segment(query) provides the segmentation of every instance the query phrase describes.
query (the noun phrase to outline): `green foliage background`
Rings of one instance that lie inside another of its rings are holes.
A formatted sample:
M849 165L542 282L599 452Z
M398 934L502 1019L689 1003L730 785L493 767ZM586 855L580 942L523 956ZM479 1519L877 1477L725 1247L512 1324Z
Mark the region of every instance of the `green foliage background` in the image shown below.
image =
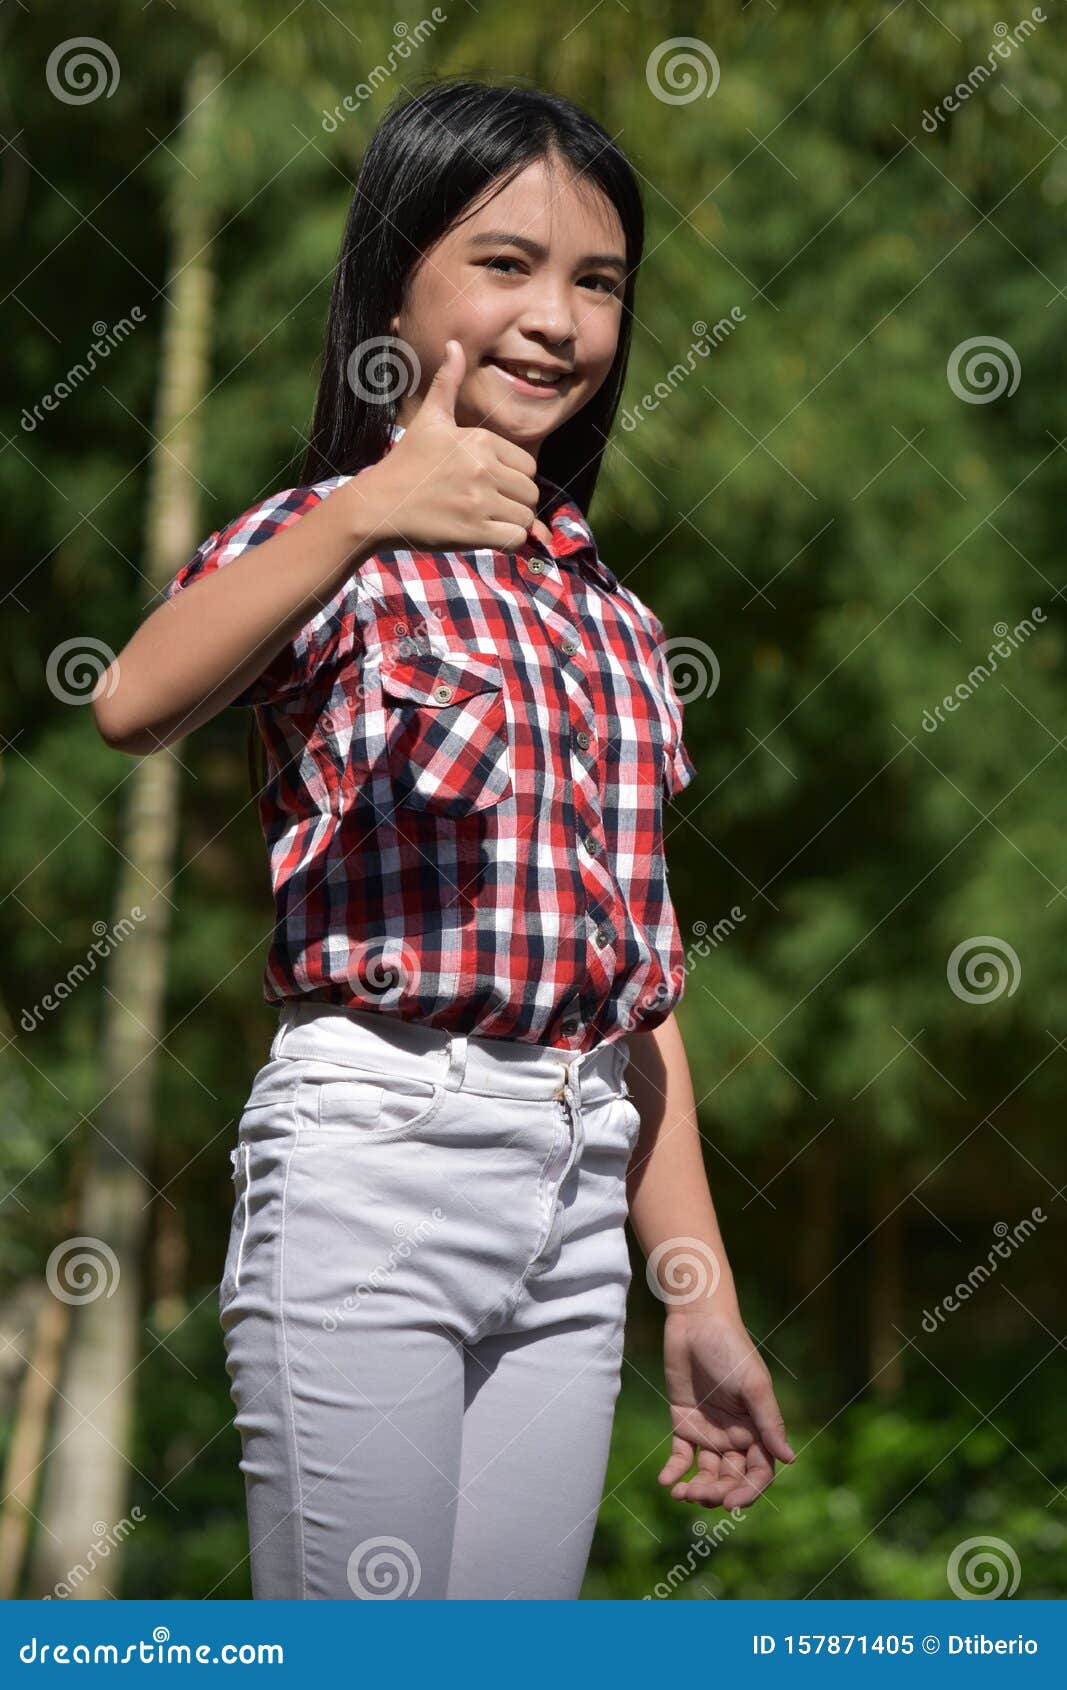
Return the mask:
M187 66L206 47L221 55L215 145L196 186L218 211L216 327L201 476L204 535L298 474L337 243L362 150L385 106L413 75L457 72L547 85L586 105L625 148L642 177L650 229L625 406L654 394L706 324L743 311L735 330L610 448L591 518L601 551L676 635L715 650L720 684L686 702L686 742L699 770L670 823L671 886L692 960L681 1010L713 1185L751 1330L765 1344L800 1461L714 1549L700 1548L720 1519L669 1501L654 1480L667 1448L656 1308L636 1271L626 1375L586 1596L670 1597L945 1596L948 1554L972 1534L1004 1538L1021 1560L1020 1597L1064 1594L1061 1241L1065 1056L1062 515L1067 404L1062 376L1067 198L1062 5L932 132L922 121L1000 40L996 5L686 6L460 8L334 133L321 117L389 56L399 7L291 8L263 0L234 9L89 4L77 27L110 43L123 70L111 98L60 104L46 87L47 56L74 26L55 4L4 18L2 203L10 415L0 458L8 622L0 859L5 1031L0 1283L8 1293L40 1271L57 1236L79 1138L70 1125L99 1098L100 977L30 1037L17 1021L85 953L93 922L109 917L124 792L134 766L99 741L89 712L57 704L45 681L49 652L85 634L118 649L155 601L143 572L144 508L169 258L165 214ZM123 1570L123 1596L247 1596L243 1497L214 1300L228 1220L227 1142L272 1030L259 985L271 909L257 819L245 797L243 712L229 710L187 741L166 1047L160 1065L157 1183L177 1206L190 1251L189 1312L173 1330L147 1305L132 1494L147 1511ZM722 71L713 96L670 105L650 92L644 65L658 43L684 34L708 43ZM137 304L148 320L73 397L30 432L18 419L109 324ZM984 404L962 401L947 377L953 349L977 336L1006 340L1019 360L1018 388ZM1021 963L1017 988L970 1004L948 988L949 953L978 934L1011 946ZM934 1334L921 1319L1036 1204L1048 1222ZM921 725L932 709L1036 606L1045 620L934 732ZM734 907L743 912L720 945L696 945Z

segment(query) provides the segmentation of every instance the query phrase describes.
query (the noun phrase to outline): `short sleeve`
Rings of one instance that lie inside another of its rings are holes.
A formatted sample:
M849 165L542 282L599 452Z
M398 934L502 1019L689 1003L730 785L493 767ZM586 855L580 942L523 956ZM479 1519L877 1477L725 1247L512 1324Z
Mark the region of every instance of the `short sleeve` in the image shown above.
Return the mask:
M269 705L296 698L310 686L324 666L338 659L355 639L355 620L346 584L273 658L260 675L230 701L232 705L249 706ZM209 535L166 587L164 596L170 601L189 586L239 557L245 550L274 536L321 502L322 495L313 488L298 488L275 494L251 507L233 522Z
M671 738L666 750L664 776L667 793L672 798L686 788L695 777L697 769L683 740L684 710L676 690L669 661L669 645L662 623L653 617L653 623L656 634L656 654L664 699L672 726ZM689 663L696 660L690 643L687 639L686 646Z

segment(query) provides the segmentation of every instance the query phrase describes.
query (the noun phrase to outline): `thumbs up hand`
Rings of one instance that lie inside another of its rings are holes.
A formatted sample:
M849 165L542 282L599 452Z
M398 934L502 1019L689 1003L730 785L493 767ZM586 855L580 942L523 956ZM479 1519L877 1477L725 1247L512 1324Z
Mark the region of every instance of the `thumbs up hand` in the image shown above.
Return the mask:
M465 353L459 341L450 340L414 420L382 460L356 477L362 495L372 495L383 541L431 550L493 548L513 552L525 544L530 533L549 545L548 529L535 516L540 493L535 480L537 460L522 448L487 429L460 427L455 418L456 399L466 371Z

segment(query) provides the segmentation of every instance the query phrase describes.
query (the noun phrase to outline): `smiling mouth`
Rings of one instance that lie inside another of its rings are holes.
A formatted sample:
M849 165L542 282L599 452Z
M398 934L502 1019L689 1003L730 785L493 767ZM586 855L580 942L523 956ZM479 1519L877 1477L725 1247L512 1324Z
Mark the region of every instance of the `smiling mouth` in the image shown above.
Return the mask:
M502 373L516 390L532 394L556 395L563 391L574 379L573 372L560 372L545 380L542 374L531 377L530 372L536 370L536 366L514 361L489 358L485 362Z

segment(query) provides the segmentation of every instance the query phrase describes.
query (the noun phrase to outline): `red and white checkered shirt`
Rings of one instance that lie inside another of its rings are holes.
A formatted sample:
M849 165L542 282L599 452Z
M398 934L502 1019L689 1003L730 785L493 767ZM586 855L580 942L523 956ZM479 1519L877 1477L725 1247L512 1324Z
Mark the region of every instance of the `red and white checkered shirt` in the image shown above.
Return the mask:
M468 551L385 550L370 556L233 703L256 706L270 774L259 801L275 901L275 926L263 980L266 1002L307 997L401 1017L469 1036L512 1038L579 1052L666 1020L682 994L686 969L663 856L663 807L696 773L682 739L682 708L668 673L662 622L603 564L581 510L561 489L539 477L550 502L539 513L553 536L551 552L534 539L514 553L484 548ZM300 518L349 479L343 475L271 495L207 538L166 589L168 598Z

